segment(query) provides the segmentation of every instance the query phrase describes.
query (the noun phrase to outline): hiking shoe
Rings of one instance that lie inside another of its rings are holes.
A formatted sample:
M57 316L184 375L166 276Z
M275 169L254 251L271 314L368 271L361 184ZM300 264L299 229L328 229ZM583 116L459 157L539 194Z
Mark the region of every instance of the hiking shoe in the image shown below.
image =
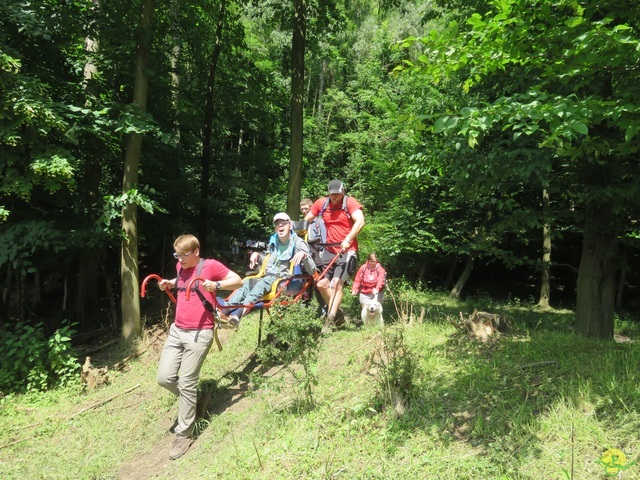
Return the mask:
M239 317L236 315L230 315L228 319L228 324L230 327L231 328L237 329L239 325L240 321Z
M198 396L196 406L196 419L205 418L207 412L207 408L211 399L211 393L206 391L202 391L198 390Z
M240 320L237 315L229 315L227 319L223 320L224 319L220 318L220 328L227 329L237 329L239 325L240 321Z
M336 315L334 314L328 314L326 317L324 324L322 328L321 333L326 335L332 332L333 328L335 325Z
M336 327L342 326L345 322L345 319L344 314L339 308L337 312L337 314L336 312L334 323Z
M169 459L174 460L184 455L188 450L192 444L194 440L188 437L177 437L174 441L171 446L169 454Z

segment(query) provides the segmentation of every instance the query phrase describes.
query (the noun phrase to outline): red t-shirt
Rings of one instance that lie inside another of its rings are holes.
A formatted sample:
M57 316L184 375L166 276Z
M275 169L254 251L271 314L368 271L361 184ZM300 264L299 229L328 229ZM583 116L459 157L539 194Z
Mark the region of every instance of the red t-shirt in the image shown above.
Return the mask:
M343 199L341 198L337 205L332 205L330 200L322 215L326 227L327 235L326 244L335 243L339 245L326 247L330 251L337 254L340 250L340 245L344 240L351 230L354 222L343 209ZM362 209L361 204L353 197L347 196L346 206L350 216L356 211ZM324 197L315 201L310 210L313 215L318 216L328 197ZM348 250L358 250L358 246L357 239L354 238Z
M186 287L189 283L191 279L197 276L214 281L220 281L224 279L230 271L226 266L216 260L210 259L206 259L199 275L196 276L198 265L191 268L182 269L178 262L176 266L177 274L177 301L175 321L175 325L180 328L189 330L198 329L212 329L214 325L214 321L213 314L205 309L200 299L195 290L191 289L189 301L186 298ZM213 303L213 294L200 287L199 289L203 294L206 299Z

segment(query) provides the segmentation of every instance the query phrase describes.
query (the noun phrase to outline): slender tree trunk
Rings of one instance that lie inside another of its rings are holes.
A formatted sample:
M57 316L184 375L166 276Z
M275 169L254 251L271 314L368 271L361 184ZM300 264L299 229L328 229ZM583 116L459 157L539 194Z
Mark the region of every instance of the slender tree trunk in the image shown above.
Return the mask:
M460 294L472 272L475 262L477 258L477 254L475 253L468 257L468 258L463 271L461 275L456 283L450 293L450 298L456 299L460 298Z
M621 262L620 273L616 295L616 303L615 305L616 309L620 309L622 307L624 299L624 291L626 282L626 278L628 270L628 254L629 246L623 243L622 248L622 257Z
M306 0L294 0L294 18L292 48L292 72L291 95L291 135L290 158L288 192L287 199L287 212L293 218L298 218L302 178L303 134L304 59L305 47L306 25Z
M214 111L214 89L216 78L217 66L221 52L222 44L222 34L224 29L224 25L226 12L226 0L221 0L219 7L214 48L213 49L210 63L205 103L203 133L203 147L201 163L201 178L200 193L201 199L199 228L198 235L201 245L202 250L206 251L208 227L209 211L208 204L210 185L210 168L212 157L212 142Z
M96 319L98 311L98 265L95 250L87 248L82 250L78 256L78 272L75 292L75 306L71 318L79 323L81 330L89 330L93 327L88 321ZM99 188L102 178L99 157L94 150L85 150L86 161L83 173L84 183L86 193L84 197L87 224L92 224L100 214L99 200L100 202ZM96 36L88 35L85 40L86 61L83 71L86 98L85 106L90 107L91 99L99 97L98 83L93 79L98 73L97 67L94 63L94 54L99 51L99 43L96 33L96 22L91 22L86 29ZM93 8L99 17L102 7L101 2L97 0L92 0Z
M426 259L423 259L420 264L420 266L418 276L418 280L420 281L424 281L426 277L427 268L428 264Z
M541 268L541 284L539 301L537 305L542 308L550 308L550 277L551 249L552 245L550 224L545 222L543 226L543 252ZM549 195L547 190L543 189L542 197L543 207L545 218L549 207Z
M121 263L121 280L122 338L128 343L141 334L139 292L138 249L137 207L134 203L127 202L123 208L122 215L122 229L124 236L122 244ZM141 29L137 47L133 102L140 111L146 111L148 91L148 75L147 70L151 38L151 24L154 8L154 0L144 0L141 18ZM136 188L138 184L138 171L142 142L142 136L136 133L131 133L127 139L122 190L125 194Z
M327 59L323 59L321 63L321 68L317 90L317 114L316 112L317 117L321 117L323 109L323 99L324 83L327 65Z
M449 290L454 281L456 268L458 263L458 255L456 255L451 258L448 272L443 282L444 288Z
M171 50L171 55L170 59L171 67L171 81L172 95L171 95L173 111L175 116L174 125L174 134L176 137L178 145L180 142L180 128L178 110L178 106L180 82L180 77L178 72L181 49L181 38L179 32L179 28L177 14L179 7L177 0L173 0L171 4L172 28L172 36L173 46Z
M97 83L95 82L93 77L98 73L96 65L93 62L93 54L99 50L99 44L98 40L89 35L85 39L85 50L87 53L87 61L84 66L83 71L84 84L86 93L94 97L98 95L97 87ZM94 8L99 13L101 9L101 4L98 0L94 0L92 3ZM88 26L89 31L93 31L94 25L92 21Z
M613 339L614 325L616 252L617 248L617 231L614 212L614 205L612 200L603 196L597 200L593 199L586 205L583 246L577 282L576 332L590 338ZM586 185L597 185L601 188L609 183L608 178L612 173L609 165L608 170L601 166L590 165Z
M3 297L5 296L1 295L0 296L0 329L4 328L5 324L8 323L9 318L8 317L8 306L5 302Z

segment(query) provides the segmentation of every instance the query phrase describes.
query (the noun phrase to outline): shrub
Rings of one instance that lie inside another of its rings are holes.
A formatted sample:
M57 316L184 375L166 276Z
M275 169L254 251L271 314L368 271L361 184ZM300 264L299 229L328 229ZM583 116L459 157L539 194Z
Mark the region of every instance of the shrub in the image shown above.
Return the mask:
M419 373L419 368L416 356L406 344L404 334L404 326L385 329L379 333L374 352L371 359L372 365L376 367L379 392L379 398L385 407L391 407L397 414L402 415L412 399L416 391L416 384Z
M317 317L314 309L301 302L285 306L277 305L271 311L271 320L266 328L267 342L258 352L259 357L263 363L280 363L290 372L295 382L293 389L304 395L304 400L300 402L309 408L314 408L313 387L317 385L317 360L320 343L318 338L322 327L322 322ZM303 370L294 367L297 365L301 366Z
M33 325L18 323L13 330L5 329L1 332L0 341L0 363L3 367L0 371L0 391L5 393L31 391L41 391L53 387L67 384L76 377L79 367L75 353L71 343L71 337L75 332L72 325L66 325L56 330L51 337L46 338L43 321Z

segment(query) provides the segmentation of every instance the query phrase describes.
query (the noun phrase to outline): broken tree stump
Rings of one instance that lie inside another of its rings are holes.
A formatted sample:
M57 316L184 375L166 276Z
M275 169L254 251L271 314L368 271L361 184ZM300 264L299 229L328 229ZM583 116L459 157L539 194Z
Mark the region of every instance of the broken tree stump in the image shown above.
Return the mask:
M498 337L502 333L510 330L511 326L507 319L502 315L485 312L481 312L474 308L474 312L467 318L464 318L462 312L460 312L460 322L453 324L460 330L469 334L481 342L486 343Z
M108 367L96 368L92 364L89 356L87 356L85 362L82 367L81 376L81 382L85 391L93 391L97 386L109 383L110 381Z

